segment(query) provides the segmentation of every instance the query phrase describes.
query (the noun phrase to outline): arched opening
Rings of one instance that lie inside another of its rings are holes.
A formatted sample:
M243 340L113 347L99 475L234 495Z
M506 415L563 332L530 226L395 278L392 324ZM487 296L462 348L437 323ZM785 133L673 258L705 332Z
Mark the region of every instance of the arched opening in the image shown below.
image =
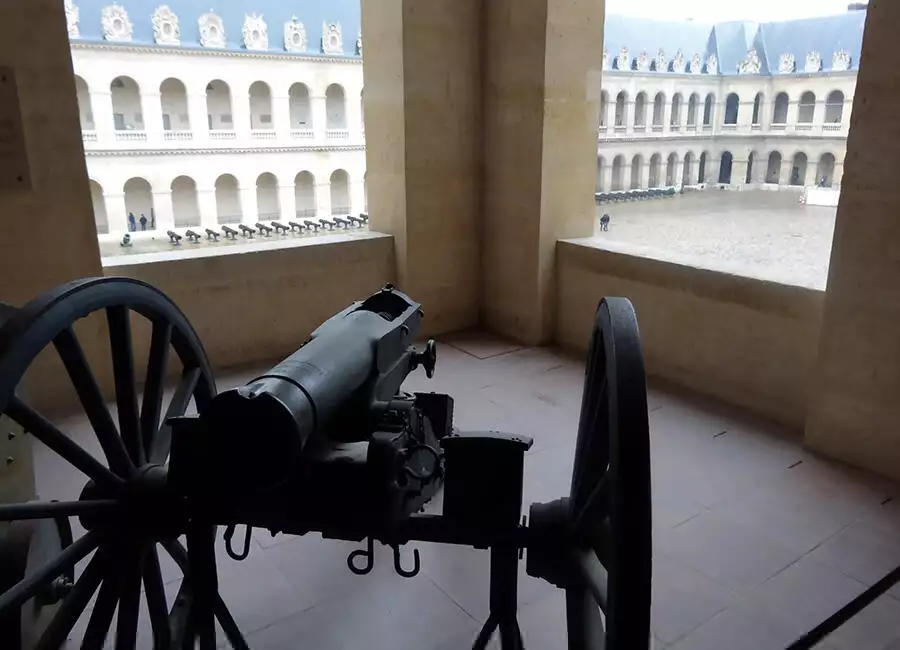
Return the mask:
M95 223L98 234L107 234L109 230L108 216L106 211L105 200L102 186L94 180L89 181Z
M175 227L188 227L200 225L200 216L196 183L193 179L187 176L178 176L172 181L170 189L171 191L174 220Z
M630 186L631 189L641 189L642 184L643 158L639 153L633 157L631 165Z
M124 189L124 196L126 213L134 216L137 230L154 230L155 222L153 207L153 199L151 185L146 179L139 177L134 177L125 182Z
M224 81L218 80L214 80L207 85L206 92L208 123L207 125L210 130L234 130L232 112L230 87Z
M274 174L267 172L262 174L257 178L256 185L256 192L258 216L260 220L276 220L280 218L281 214L278 192L278 184L277 179Z
M113 80L110 87L113 109L114 129L119 130L134 130L143 131L145 127L142 112L139 86L131 77L121 76Z
M699 102L699 97L696 93L691 95L690 95L688 103L687 122L687 126L695 126L697 123L697 114Z
M826 98L825 115L825 124L840 124L842 120L843 109L845 98L844 94L837 90L830 93Z
M681 124L681 112L683 100L681 93L677 93L673 96L672 103L672 109L670 119L670 126L677 126Z
M90 95L88 87L85 81L81 77L76 75L75 81L77 100L79 108L79 112L81 129L90 131L96 129L91 106Z
M676 153L672 152L667 159L665 185L669 187L677 185L678 181L676 178L676 171L678 158Z
M611 189L614 191L620 191L624 190L624 157L621 155L616 155L613 161L611 179Z
M652 124L655 126L662 126L664 122L665 100L665 93L660 92L655 95L654 102Z
M301 218L312 217L316 216L317 212L316 206L315 179L313 175L308 171L302 171L296 175L294 182L295 186L295 192L296 216Z
M349 180L347 172L341 169L337 169L331 174L330 181L331 205L331 211L333 215L345 215L350 213Z
M627 122L627 110L628 96L625 91L621 91L617 94L615 112L615 126L626 126Z
M740 102L739 96L735 93L730 93L726 98L725 114L724 119L724 124L732 125L736 125L738 121Z
M190 122L185 85L179 80L172 77L163 81L160 86L160 93L163 129L167 131L172 130L190 130L191 126Z
M814 93L810 91L806 91L801 96L798 107L798 123L805 124L811 124L814 120L816 100L816 97Z
M608 93L605 91L601 91L600 104L599 127L606 127L607 125L608 97Z
M761 123L762 108L763 100L763 93L757 93L754 99L753 111L752 116L752 124L757 125Z
M807 170L807 164L808 160L806 154L802 152L798 152L794 155L791 174L790 185L795 186L801 186L805 185L806 174Z
M829 188L833 186L835 162L835 156L830 153L825 153L820 158L817 166L816 177L816 184L820 187L825 187Z
M751 152L748 156L747 169L744 181L747 185L753 183L753 167L755 160L755 152Z
M643 92L639 92L635 98L634 117L634 126L646 126L646 94Z
M724 184L731 184L733 161L733 156L728 150L722 153L720 161L718 182Z
M239 194L239 187L237 179L232 174L223 174L216 179L215 186L215 190L217 210L217 220L219 224L231 224L240 223L242 218L242 212Z
M786 124L788 115L789 99L787 93L781 92L776 95L773 112L773 118L772 120L773 124Z
M694 159L694 154L691 152L687 152L684 157L682 176L682 186L689 186L694 184L695 176L693 175Z
M648 185L649 188L656 188L660 186L661 156L658 154L653 154L650 159L650 163Z
M304 83L294 83L289 90L289 105L291 129L308 130L313 128L311 113L309 89Z
M272 130L274 127L272 115L272 100L270 88L265 82L260 81L256 81L249 87L249 100L251 129L256 130Z
M702 152L699 159L698 172L698 183L706 183L706 165L708 158L707 152Z
M605 159L601 156L599 156L597 162L595 182L595 192L600 192L604 191L603 184L603 172L605 165Z
M714 95L710 93L706 97L704 102L703 123L704 127L712 124L713 117Z
M326 129L346 129L345 93L343 87L337 84L331 84L326 91Z
M765 182L768 184L779 184L780 180L780 174L782 162L782 157L779 151L772 151L769 156L766 172Z

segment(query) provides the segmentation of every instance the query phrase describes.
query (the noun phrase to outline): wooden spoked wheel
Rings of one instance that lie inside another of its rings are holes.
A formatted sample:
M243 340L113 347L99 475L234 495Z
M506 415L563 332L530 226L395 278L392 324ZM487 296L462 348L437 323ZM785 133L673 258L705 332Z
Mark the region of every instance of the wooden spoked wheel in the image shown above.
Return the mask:
M192 647L198 638L201 648L215 648L215 618L234 648L247 647L217 591L213 527L196 520L186 499L173 490L166 477L172 434L167 418L185 414L191 406L201 410L215 395L215 386L202 345L184 315L165 295L143 282L115 277L78 280L48 292L19 309L5 309L7 318L0 329L0 411L86 478L81 492L64 501L0 504L0 523L75 518L82 533L13 584L0 582L0 624L17 621L23 608L48 597L48 588L67 575L74 579L50 596L59 603L35 644L38 650L61 648L82 616L88 617L81 649L103 648L109 637L117 650L134 649L137 643L139 614L145 602L155 650ZM93 454L15 392L23 377L39 354L54 347L101 450ZM115 390L115 412L106 406L99 384L75 332L76 322L97 313L105 315ZM177 596L168 603L159 557L164 548L184 574ZM136 355L132 324L144 319L150 336L146 354ZM165 380L175 367L179 373L165 410ZM139 395L134 359L147 359ZM78 574L72 569L84 560L84 569ZM178 540L186 534L187 548ZM92 610L85 612L96 593Z

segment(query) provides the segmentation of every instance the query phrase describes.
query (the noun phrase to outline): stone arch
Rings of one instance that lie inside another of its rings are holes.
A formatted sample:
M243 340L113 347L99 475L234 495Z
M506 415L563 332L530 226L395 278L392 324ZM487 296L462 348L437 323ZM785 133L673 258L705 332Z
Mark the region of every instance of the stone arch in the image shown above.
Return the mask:
M126 214L133 214L137 225L137 230L151 230L153 226L154 216L152 188L150 182L142 177L133 177L126 181L123 188ZM146 217L145 228L141 227L141 216Z
M634 126L646 126L646 94L642 91L635 96L634 111Z
M740 101L739 96L735 93L729 93L726 98L726 102L724 120L724 124L732 125L736 125L738 122L740 106Z
M346 113L346 94L344 88L339 84L334 83L328 86L326 90L326 128L329 129L339 130L347 128Z
M239 192L240 188L237 178L231 174L222 174L215 180L215 190L217 210L217 222L220 224L231 224L240 223L242 219L242 210Z
M816 95L811 91L805 91L801 96L798 105L798 116L797 121L801 124L810 124L814 121L816 102Z
M627 121L628 94L623 90L617 94L615 112L615 126L626 126Z
M802 152L798 152L793 156L790 185L795 186L801 186L805 185L806 176L808 164L808 159L806 154Z
M660 184L661 160L661 156L658 152L651 155L650 162L648 184L648 188L658 188Z
M350 213L349 175L344 169L337 169L330 175L331 211L333 215L346 215Z
M600 102L599 127L607 127L607 117L609 98L607 91L603 90L605 91L601 91Z
M296 175L294 180L295 190L296 217L301 218L306 218L317 216L316 194L315 177L310 171L301 171Z
M90 178L89 182L94 218L98 234L105 234L109 233L109 222L106 208L104 191L101 185L96 181Z
M632 159L631 165L630 182L630 189L642 189L643 158L640 154L636 154Z
M86 82L82 77L75 75L75 82L81 129L89 131L96 129L91 103L89 87Z
M732 180L733 156L731 152L726 150L721 154L719 169L718 183L725 184L731 184Z
M843 92L839 90L833 90L826 98L824 123L829 124L840 124L842 120L845 97Z
M654 99L653 109L652 124L655 126L663 126L665 114L666 97L664 93L660 91L656 95Z
M757 125L761 123L762 115L762 109L764 101L764 96L762 92L758 92L755 96L754 100L751 124Z
M309 130L313 129L310 95L309 88L303 83L298 82L291 85L289 91L289 105L291 129L302 130Z
M674 93L672 100L672 106L670 118L670 126L677 126L681 124L681 115L683 100L681 93Z
M682 175L682 185L686 186L695 184L694 168L694 156L693 152L689 151L684 155L684 159Z
M770 184L780 184L780 175L782 163L783 162L781 153L778 151L773 151L769 153L765 178L765 183Z
M701 152L698 163L698 183L705 183L706 181L707 166L709 158L708 152L703 151L705 152Z
M280 203L278 191L278 181L276 176L270 172L264 172L257 177L256 186L257 212L260 220L268 221L280 219L281 214Z
M780 92L776 95L773 110L772 124L786 124L788 116L789 103L789 98L786 92Z
M665 182L666 187L670 187L678 185L679 179L676 178L676 174L678 159L677 153L671 152L667 158Z
M756 161L756 151L751 151L748 156L747 164L747 168L744 181L746 184L750 184L754 182L754 165Z
M250 86L248 91L251 127L254 130L270 130L274 129L273 117L272 96L271 90L268 84L263 81L255 81Z
M612 165L611 182L611 189L615 191L620 191L624 190L624 168L625 160L623 155L619 154L614 157Z
M145 127L141 104L141 97L139 85L134 79L128 76L119 76L112 80L110 87L113 110L114 129L119 130L132 130L143 131Z
M825 152L820 158L817 165L816 176L816 185L823 187L833 187L835 166L836 162L835 156L829 152Z
M196 181L189 176L182 175L174 178L170 186L174 223L175 227L185 227L200 226L201 222Z
M172 130L190 130L191 126L188 107L186 85L179 79L171 77L161 82L159 89L163 129L167 131Z
M713 93L708 93L704 101L703 118L703 125L706 126L713 124L714 114L714 109L715 97Z
M218 78L206 84L206 99L208 120L207 127L211 130L234 130L231 93L230 85Z
M689 98L687 116L687 126L696 126L698 122L697 123L699 100L699 95L696 93L692 93Z

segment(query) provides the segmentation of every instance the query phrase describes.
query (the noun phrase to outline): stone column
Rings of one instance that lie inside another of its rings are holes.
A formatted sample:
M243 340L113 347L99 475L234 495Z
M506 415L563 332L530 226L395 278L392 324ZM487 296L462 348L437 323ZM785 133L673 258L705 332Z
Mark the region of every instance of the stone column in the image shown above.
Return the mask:
M96 91L92 89L89 93L95 128L97 132L98 144L109 146L115 143L115 126L113 114L113 110L112 96L110 90Z
M787 131L794 131L798 120L799 108L799 101L795 99L789 101L787 116Z
M156 231L164 232L175 227L172 195L170 190L152 191L153 203L153 214L155 218Z
M164 140L161 101L161 94L158 92L141 92L141 107L143 118L144 130L146 131L148 144L155 146L160 146Z
M363 135L363 129L361 99L360 92L355 89L348 89L345 102L347 125L349 133L349 138L351 142L356 142L360 141Z
M349 189L350 193L350 214L354 215L365 212L365 185L364 180L361 178L351 180Z
M790 186L793 169L793 159L783 159L782 161L778 184L781 186Z
M126 208L124 192L104 192L104 197L108 223L109 231L110 234L118 234L128 232L128 227L127 216L128 212Z
M242 214L241 222L248 225L253 225L259 220L257 198L257 189L254 183L252 186L248 187L241 186L239 190L239 197Z
M324 96L311 96L310 101L312 124L312 128L314 132L315 141L321 143L325 143L325 134L327 123L327 116L326 97Z
M236 141L250 141L251 117L249 101L249 89L237 87L233 93L231 99L233 123L233 127L236 133Z
M640 178L639 185L638 189L646 189L649 187L649 183L650 161L645 161L647 162L643 162L640 168Z
M896 243L900 237L900 186L897 182L900 164L894 150L900 138L900 126L891 100L900 84L900 57L895 26L900 22L900 4L876 0L869 3L861 58L866 62L859 70L840 201L837 213L815 373L808 390L809 402L805 442L809 447L855 465L900 479L900 399L900 337L896 336L900 314L900 258L896 253Z
M739 160L735 158L732 162L731 184L742 186L746 184L746 179L748 160Z
M278 190L281 220L286 221L296 219L296 202L295 185L292 183L279 185Z
M276 135L276 139L283 141L287 140L291 137L290 108L290 98L286 95L282 96L272 96L273 125Z
M206 94L192 93L187 96L189 118L192 132L192 140L196 143L207 143L209 140L209 121Z
M844 163L836 161L834 167L832 185L833 188L840 188L842 184L843 175L844 171Z
M197 190L198 206L202 227L207 228L218 229L218 209L216 199L215 186L198 186Z
M612 161L607 161L603 166L600 171L601 175L601 182L603 187L602 191L607 192L611 191L612 177Z
M320 182L316 184L315 198L316 200L316 216L320 218L323 217L329 217L331 214L331 189L330 182Z
M625 124L627 128L626 131L629 135L634 133L635 103L633 98L629 97L628 101L625 102Z

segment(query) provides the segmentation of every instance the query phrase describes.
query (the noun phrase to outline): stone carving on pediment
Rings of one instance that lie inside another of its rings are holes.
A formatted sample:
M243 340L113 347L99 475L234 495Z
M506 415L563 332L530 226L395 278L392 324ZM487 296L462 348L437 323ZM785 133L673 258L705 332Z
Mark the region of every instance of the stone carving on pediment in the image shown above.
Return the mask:
M156 44L165 45L180 45L180 29L179 20L176 14L166 5L161 5L155 10L152 16L152 22L154 34L154 40Z
M694 74L698 74L702 72L702 61L701 57L697 52L691 57L690 72Z
M680 48L676 53L676 54L672 62L672 68L673 72L680 73L684 73L686 68L686 61L683 53Z
M242 29L242 39L244 48L248 50L263 51L268 49L268 42L267 25L262 16L255 13L245 15L244 21Z
M208 13L201 15L198 21L200 36L200 42L202 46L207 47L224 48L226 45L226 36L223 19L211 10Z
M707 74L711 74L714 75L718 73L718 62L716 54L711 54L707 57L706 70Z
M779 67L778 72L781 74L787 74L794 73L796 70L795 58L793 53L783 53L779 59Z
M328 54L343 54L342 32L340 23L334 22L327 23L323 21L321 48L322 52Z
M645 51L641 51L636 58L636 70L642 72L646 72L650 70L650 59L648 53Z
M660 47L654 61L655 72L668 72L668 61L665 54L664 50Z
M287 52L305 52L307 49L307 38L305 26L298 19L295 14L290 21L285 22L284 27L284 47Z
M822 67L821 55L816 51L811 51L807 54L804 71L808 73L812 73L821 71Z
M65 10L68 34L69 37L80 37L80 32L79 27L80 9L74 4L73 0L65 0L64 5Z
M104 39L109 41L130 42L132 38L133 31L133 27L126 10L120 5L114 4L103 7L101 14L101 22Z
M627 47L623 46L620 50L617 56L616 61L616 69L623 71L631 69L631 64L629 52Z
M761 62L756 50L754 49L750 49L745 60L741 61L738 65L738 74L759 74L761 67Z
M832 65L832 70L837 71L845 71L850 70L852 62L851 59L851 55L847 51L842 49L833 54Z

